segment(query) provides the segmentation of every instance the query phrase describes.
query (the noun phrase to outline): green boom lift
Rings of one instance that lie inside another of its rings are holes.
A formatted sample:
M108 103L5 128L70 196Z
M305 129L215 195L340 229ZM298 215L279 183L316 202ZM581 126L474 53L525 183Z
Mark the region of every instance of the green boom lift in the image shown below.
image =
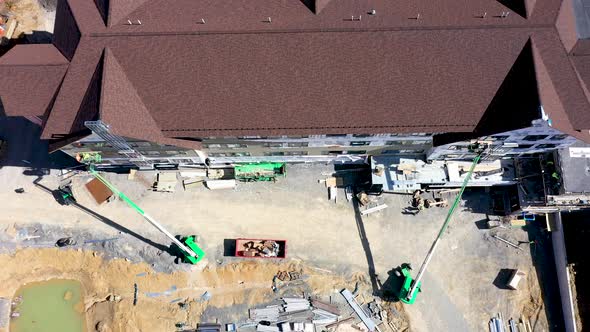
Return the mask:
M143 218L172 240L178 247L182 251L183 257L182 256L184 262L192 264L196 264L204 258L205 253L195 242L195 237L193 236L184 237L179 240L170 233L160 224L126 196L97 172L92 164L89 168L90 174L100 181L138 213L143 216Z
M415 302L418 292L421 291L421 280L426 269L443 235L447 228L453 214L459 204L464 191L467 185L470 180L476 166L480 160L484 149L481 149L477 143L471 148L477 151L477 155L474 159L457 196L447 215L445 220L422 265L415 279L413 279L410 272L411 268L408 264L403 264L400 268L403 281L398 297L403 303L412 304Z

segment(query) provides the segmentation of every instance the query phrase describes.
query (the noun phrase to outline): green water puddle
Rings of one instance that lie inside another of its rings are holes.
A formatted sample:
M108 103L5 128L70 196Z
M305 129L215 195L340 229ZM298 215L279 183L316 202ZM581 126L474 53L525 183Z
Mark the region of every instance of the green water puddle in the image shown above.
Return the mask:
M72 280L68 280L55 279L52 280L27 284L23 286L17 291L12 301L16 303L13 307L13 316L18 316L11 318L10 325L10 332L85 332L85 321L82 286L78 281Z

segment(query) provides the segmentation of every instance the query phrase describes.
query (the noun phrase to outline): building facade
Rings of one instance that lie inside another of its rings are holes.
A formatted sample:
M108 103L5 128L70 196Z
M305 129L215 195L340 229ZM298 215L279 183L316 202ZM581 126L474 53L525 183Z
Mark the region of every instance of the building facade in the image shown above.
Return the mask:
M205 164L218 164L260 162L266 161L300 163L311 162L360 162L370 155L393 155L410 156L427 160L472 160L476 154L468 148L475 139L491 143L488 159L514 158L566 148L578 140L551 127L547 121L539 119L532 122L530 127L500 133L446 144L433 147L433 139L436 134L425 133L403 134L340 134L263 137L259 136L215 138L209 137L201 139L202 149L197 150L153 142L124 138L128 145L141 156L141 164L137 163L137 158L131 158L95 133L60 149L79 161L84 154L100 154L100 162L92 161L100 167L140 166L144 168L165 167L193 167Z
M474 138L492 142L493 154L500 159L565 147L577 139L590 142L590 34L586 33L585 9L571 0L540 0L529 2L443 0L440 8L425 0L409 3L385 1L333 0L262 2L247 0L221 0L213 2L175 1L162 8L156 0L59 0L52 45L16 45L0 58L0 99L6 116L20 116L32 119L42 127L41 138L49 141L50 151L62 150L72 156L104 166L181 167L242 162L276 161L289 162L360 162L368 155L384 154L421 156L426 160L468 160L474 156L467 147ZM101 122L103 130L85 124ZM418 19L412 19L417 8L422 8ZM228 13L219 8L241 8ZM480 18L476 13L491 13Z

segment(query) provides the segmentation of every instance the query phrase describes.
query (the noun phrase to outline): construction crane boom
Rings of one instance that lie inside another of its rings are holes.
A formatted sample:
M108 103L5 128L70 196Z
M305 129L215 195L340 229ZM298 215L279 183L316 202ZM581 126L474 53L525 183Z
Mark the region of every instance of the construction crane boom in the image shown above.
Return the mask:
M422 278L447 228L456 209L459 205L463 194L467 185L470 180L473 173L482 156L483 150L476 155L466 176L463 182L460 190L451 207L448 212L444 222L436 238L426 256L415 279L412 280L409 266L402 266L401 269L402 275L404 279L399 295L400 300L405 303L411 304L415 302L418 290L420 292L421 282Z
M93 165L90 165L89 172L92 175L106 186L115 194L143 217L147 221L165 235L185 253L186 260L193 264L195 264L202 260L205 254L203 250L196 245L193 237L189 237L183 242L180 241L169 232L158 222L112 184L108 181L95 170Z

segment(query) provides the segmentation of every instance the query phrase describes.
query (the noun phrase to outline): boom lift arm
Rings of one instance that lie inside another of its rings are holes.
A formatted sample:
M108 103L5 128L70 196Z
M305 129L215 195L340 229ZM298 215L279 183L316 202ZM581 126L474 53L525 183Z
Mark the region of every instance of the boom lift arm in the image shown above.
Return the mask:
M194 241L194 236L185 237L182 242L180 241L169 232L159 223L152 217L143 210L128 197L103 177L95 170L93 165L90 165L88 172L101 182L126 203L143 217L147 221L165 235L182 250L184 256L184 260L192 264L196 264L204 258L205 253Z
M401 301L408 304L413 304L419 291L421 290L421 280L433 256L442 237L448 226L452 216L455 210L460 203L464 191L467 185L470 180L476 166L479 162L482 156L483 150L480 150L474 159L468 172L464 180L461 188L453 204L450 209L442 226L425 259L421 266L419 271L415 279L412 279L409 265L405 264L401 266L401 272L404 279L398 296Z

